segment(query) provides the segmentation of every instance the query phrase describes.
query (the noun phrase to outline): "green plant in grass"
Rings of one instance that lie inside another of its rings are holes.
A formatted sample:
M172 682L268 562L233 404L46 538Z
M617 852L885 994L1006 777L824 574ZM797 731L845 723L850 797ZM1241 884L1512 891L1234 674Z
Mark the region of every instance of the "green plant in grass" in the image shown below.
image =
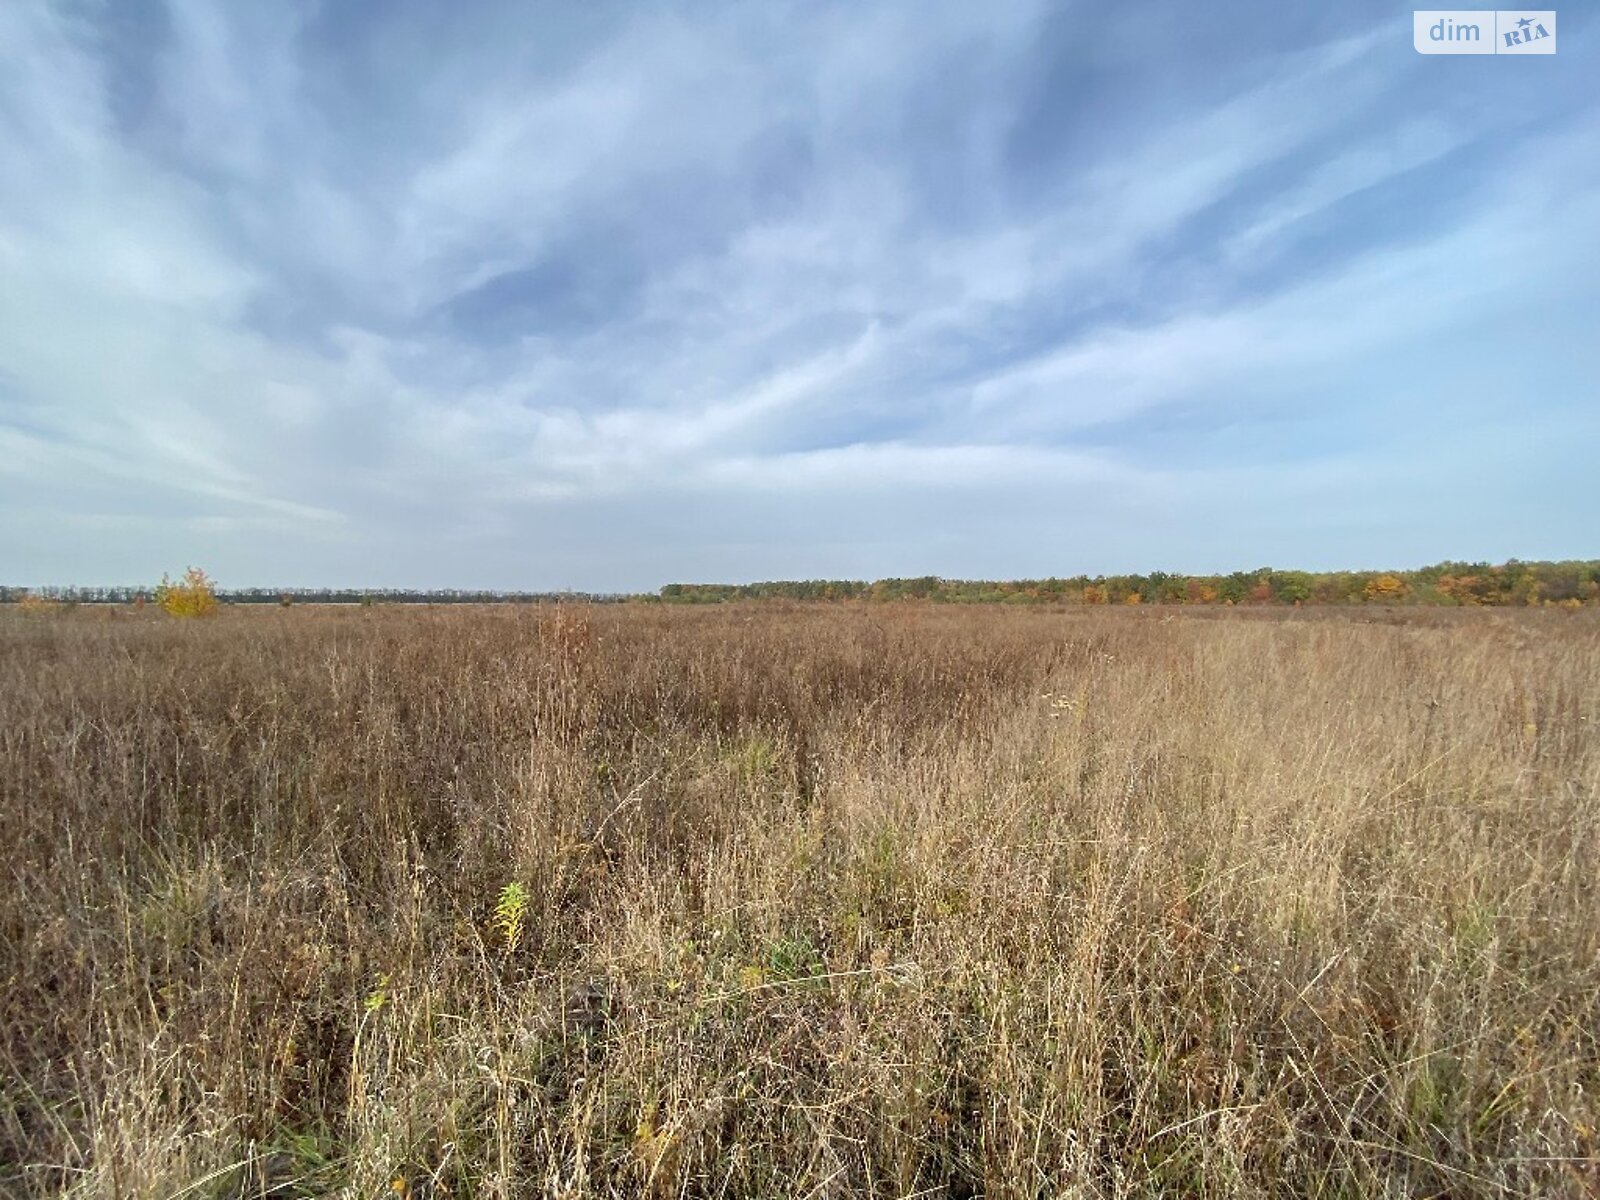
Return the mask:
M500 936L504 950L509 954L521 944L530 898L529 892L520 882L512 881L502 888L498 896L492 921L493 927Z

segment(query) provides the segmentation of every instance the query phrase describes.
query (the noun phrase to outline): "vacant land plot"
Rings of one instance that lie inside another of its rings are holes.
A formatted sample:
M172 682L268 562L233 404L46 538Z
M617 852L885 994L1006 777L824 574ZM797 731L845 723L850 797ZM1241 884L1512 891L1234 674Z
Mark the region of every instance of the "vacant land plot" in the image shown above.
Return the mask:
M1588 613L1235 614L773 606L226 611L210 622L106 611L0 612L0 1187L21 1196L516 1196L1587 1195L1600 1186L1600 627Z

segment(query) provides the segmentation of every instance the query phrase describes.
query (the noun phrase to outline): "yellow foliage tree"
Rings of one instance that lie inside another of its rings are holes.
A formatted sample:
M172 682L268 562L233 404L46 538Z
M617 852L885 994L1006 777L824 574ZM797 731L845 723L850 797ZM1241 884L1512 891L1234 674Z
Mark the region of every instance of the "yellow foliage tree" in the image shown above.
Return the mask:
M214 614L218 607L214 584L202 569L189 566L181 581L173 582L165 574L155 594L156 603L169 615L182 618L208 617Z
M1393 574L1384 574L1375 577L1368 581L1364 589L1364 596L1370 601L1395 601L1406 593L1406 583Z

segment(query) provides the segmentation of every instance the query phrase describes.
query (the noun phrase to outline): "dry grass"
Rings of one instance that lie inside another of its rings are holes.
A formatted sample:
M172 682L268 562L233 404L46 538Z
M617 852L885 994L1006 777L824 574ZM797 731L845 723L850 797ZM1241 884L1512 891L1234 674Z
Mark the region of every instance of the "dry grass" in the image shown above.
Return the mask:
M0 1190L26 1196L652 1196L1593 1195L1600 1186L1600 627L1587 614L1217 615L775 606L230 612L207 624L87 611L0 615Z

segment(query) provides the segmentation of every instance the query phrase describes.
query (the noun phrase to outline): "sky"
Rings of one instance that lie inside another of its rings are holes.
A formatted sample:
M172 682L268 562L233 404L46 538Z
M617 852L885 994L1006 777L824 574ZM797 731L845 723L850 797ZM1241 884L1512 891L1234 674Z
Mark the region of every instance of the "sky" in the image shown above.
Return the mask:
M1556 56L1419 56L1409 10L1362 0L1316 3L755 2L436 3L4 0L0 5L0 583L139 584L199 564L223 585L645 590L670 582L917 576L1016 578L1121 572L1408 567L1442 560L1600 556L1600 21L1587 5L1559 9Z

